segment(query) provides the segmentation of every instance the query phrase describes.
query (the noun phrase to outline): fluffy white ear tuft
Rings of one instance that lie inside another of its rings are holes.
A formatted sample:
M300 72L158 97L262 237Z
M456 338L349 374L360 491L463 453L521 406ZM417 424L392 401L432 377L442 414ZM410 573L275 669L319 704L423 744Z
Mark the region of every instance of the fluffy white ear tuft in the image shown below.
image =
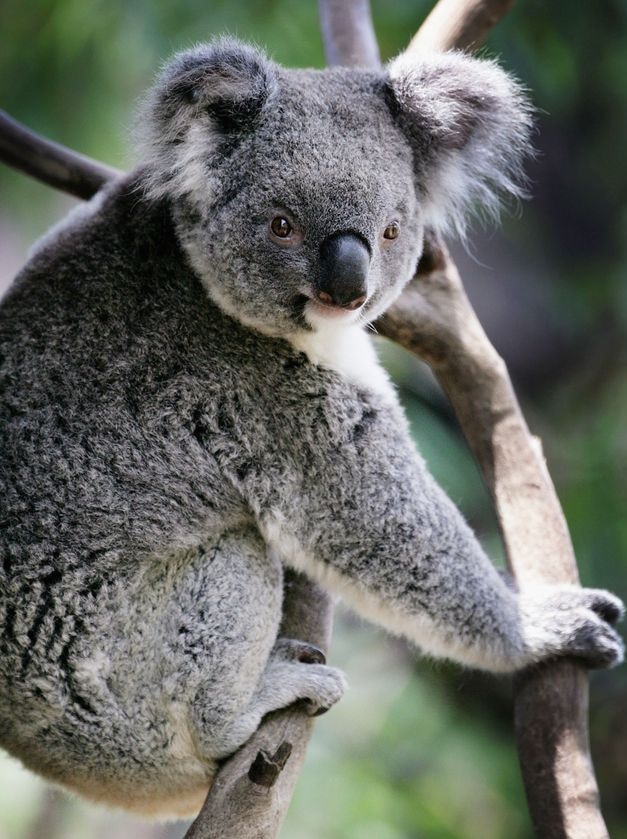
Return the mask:
M521 167L523 157L530 152L531 106L520 85L493 61L475 59L458 52L424 54L418 58L402 55L388 66L389 78L398 112L397 117L414 150L417 189L423 203L426 224L440 232L455 231L464 237L469 211L497 219L503 195L519 198L525 196L525 183Z
M166 65L149 94L141 111L137 134L145 168L144 188L151 198L206 196L211 185L208 164L216 154L222 141L234 142L253 128L267 102L277 90L275 65L259 50L230 38L222 38L205 45L201 45L177 55Z

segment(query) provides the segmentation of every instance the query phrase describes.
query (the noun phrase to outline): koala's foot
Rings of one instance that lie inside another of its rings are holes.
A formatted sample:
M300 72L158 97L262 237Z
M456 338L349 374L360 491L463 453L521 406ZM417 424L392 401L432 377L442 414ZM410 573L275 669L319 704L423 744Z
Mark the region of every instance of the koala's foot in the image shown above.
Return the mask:
M557 655L570 655L583 660L590 668L610 668L622 662L624 655L624 642L612 627L624 615L624 606L620 599L604 590L584 589L572 586L548 586L520 595L520 612L523 624L523 640L527 662L531 663Z
M342 672L338 669L319 662L324 662L324 654L316 647L297 642L289 650L290 658L281 657L288 651L284 646L280 651L279 656L271 659L264 675L264 684L259 695L259 700L274 705L269 710L285 707L299 700L304 702L305 707L310 715L318 715L325 712L340 699L346 688L346 681Z
M275 666L279 662L296 662L308 665L322 665L317 671L303 672L303 691L308 691L301 698L308 713L315 716L323 714L340 698L346 686L343 674L334 668L326 667L326 658L322 650L314 645L295 639L280 638L276 643L271 654L271 666ZM336 679L339 673L340 680Z
M217 758L230 754L247 740L257 728L262 718L269 713L302 701L304 709L312 716L324 713L340 699L346 687L345 677L339 669L325 665L324 653L316 647L301 641L289 639L279 639L273 649L256 691L253 696L247 709L240 715L229 721L228 725L213 731L211 735L211 754Z

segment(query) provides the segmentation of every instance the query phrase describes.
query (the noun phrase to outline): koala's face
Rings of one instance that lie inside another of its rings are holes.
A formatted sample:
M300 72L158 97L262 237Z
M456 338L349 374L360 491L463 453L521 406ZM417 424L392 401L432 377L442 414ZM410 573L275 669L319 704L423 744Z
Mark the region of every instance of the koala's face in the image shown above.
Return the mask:
M338 324L373 320L394 300L413 273L421 253L425 225L445 227L450 218L459 224L464 203L477 198L494 201L493 185L514 189L510 176L526 140L527 115L517 89L497 67L452 55L414 67L393 69L391 74L353 70L293 71L280 69L254 50L229 40L180 55L169 67L154 92L148 119L151 143L147 187L152 196L170 198L180 241L211 296L223 309L245 323L275 336L319 327L330 320ZM496 130L496 141L485 141L489 129ZM475 73L468 81L468 64Z
M322 321L351 322L360 319L373 319L390 303L413 273L421 250L422 221L414 187L411 149L393 120L380 90L380 79L370 74L312 72L277 72L278 88L256 119L254 128L233 140L227 135L219 140L214 154L220 157L209 173L198 177L200 192L184 198L180 205L179 232L193 265L217 302L244 322L274 334L315 326Z

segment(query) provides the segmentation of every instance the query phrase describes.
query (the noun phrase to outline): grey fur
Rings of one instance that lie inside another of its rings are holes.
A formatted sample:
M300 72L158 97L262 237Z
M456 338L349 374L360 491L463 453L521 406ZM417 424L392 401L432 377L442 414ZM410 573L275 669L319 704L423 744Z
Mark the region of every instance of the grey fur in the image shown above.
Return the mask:
M438 194L437 218L459 215L463 195L446 196L442 168L453 185L470 172L484 184L473 194L491 199L487 184L508 186L526 142L528 116L517 89L500 69L461 56L433 58L408 71L287 71L234 41L221 41L177 58L159 81L146 106L146 164L46 238L13 285L0 310L0 645L0 743L35 771L90 797L142 812L189 813L200 805L218 759L246 740L265 713L304 697L314 712L336 702L344 688L343 675L278 638L283 562L301 569L342 595L358 610L431 653L495 671L511 671L552 655L578 654L592 666L611 666L622 658L622 643L610 626L622 613L622 603L607 592L556 587L518 595L497 574L459 513L432 480L412 444L400 406L359 325L387 307L411 276L420 255L429 202ZM339 231L356 233L371 252L368 299L362 311L328 321L312 304L322 240ZM288 247L272 240L267 226L275 211L291 215L304 237ZM392 218L402 224L399 240L385 243L381 233Z

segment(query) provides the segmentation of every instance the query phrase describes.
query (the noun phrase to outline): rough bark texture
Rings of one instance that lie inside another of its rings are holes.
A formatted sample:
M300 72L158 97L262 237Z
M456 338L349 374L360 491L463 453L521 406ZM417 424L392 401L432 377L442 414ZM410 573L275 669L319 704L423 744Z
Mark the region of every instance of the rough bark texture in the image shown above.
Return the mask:
M417 276L398 303L377 323L378 331L425 359L432 367L453 406L493 497L510 567L521 588L538 583L579 582L570 537L537 440L530 435L516 399L505 366L487 338L467 298L454 265L441 242L429 240ZM533 823L540 839L603 839L607 837L589 752L587 724L588 690L586 672L574 662L558 661L520 674L515 681L515 713L518 750ZM186 835L192 839L273 839L283 821L311 731L311 720L296 708L269 716L248 744L222 766L199 817ZM0 116L0 159L59 189L86 199L117 172L38 137L4 115ZM409 51L478 47L514 0L440 0L408 47ZM328 63L377 67L379 59L367 0L319 0ZM289 574L287 578L283 632L326 649L330 635L331 609L327 595L299 575Z

